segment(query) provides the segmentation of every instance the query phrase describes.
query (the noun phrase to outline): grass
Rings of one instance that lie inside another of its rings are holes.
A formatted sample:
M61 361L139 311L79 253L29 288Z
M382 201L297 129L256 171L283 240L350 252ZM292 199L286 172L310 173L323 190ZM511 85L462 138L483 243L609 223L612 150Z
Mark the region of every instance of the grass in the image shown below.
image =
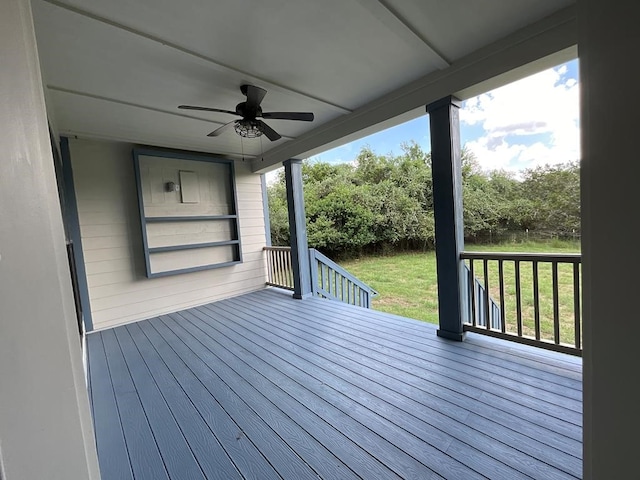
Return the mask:
M437 278L435 252L422 253L404 253L387 256L369 257L342 262L342 266L378 291L380 295L373 300L373 309L434 323L438 323ZM572 344L574 336L573 270L571 265L560 264L558 270L560 325L560 342ZM466 251L548 253L579 253L580 243L554 240L549 242L506 243L495 245L467 245ZM553 296L551 264L539 264L539 295L541 338L553 340ZM525 335L534 336L534 306L532 265L523 261L521 268L522 329ZM513 262L505 262L504 266L506 330L510 332L516 332L516 309L515 276ZM497 262L489 262L489 277L490 293L495 302L500 305L500 294ZM475 275L484 284L482 262L476 261L474 265Z

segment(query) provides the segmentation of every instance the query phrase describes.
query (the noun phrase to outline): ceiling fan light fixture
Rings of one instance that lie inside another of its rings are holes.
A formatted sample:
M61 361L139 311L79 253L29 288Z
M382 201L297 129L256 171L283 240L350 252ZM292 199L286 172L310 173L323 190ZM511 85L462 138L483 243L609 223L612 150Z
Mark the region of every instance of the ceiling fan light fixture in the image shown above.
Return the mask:
M253 120L243 119L235 122L234 128L236 133L242 137L249 138L255 138L259 137L264 133L260 129L257 122Z

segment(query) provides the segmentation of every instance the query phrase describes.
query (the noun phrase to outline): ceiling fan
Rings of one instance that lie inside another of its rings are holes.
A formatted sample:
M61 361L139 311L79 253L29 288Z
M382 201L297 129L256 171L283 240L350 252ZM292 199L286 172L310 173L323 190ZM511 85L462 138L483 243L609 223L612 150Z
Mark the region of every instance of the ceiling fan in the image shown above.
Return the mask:
M314 114L301 112L263 112L260 104L267 92L265 89L252 85L242 85L240 88L241 92L247 97L247 100L238 104L234 111L207 107L183 105L178 106L178 109L205 111L234 114L242 118L229 122L208 134L208 136L218 136L232 126L240 136L250 138L258 137L264 134L272 141L280 139L281 135L259 118L272 119L305 121L309 122L314 120Z

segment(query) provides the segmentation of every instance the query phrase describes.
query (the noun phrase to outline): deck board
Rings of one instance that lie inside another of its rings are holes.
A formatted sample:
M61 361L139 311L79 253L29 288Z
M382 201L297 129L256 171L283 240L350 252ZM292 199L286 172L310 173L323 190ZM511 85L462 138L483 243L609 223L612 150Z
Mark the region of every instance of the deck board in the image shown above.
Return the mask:
M581 363L574 358L473 335L461 344L436 337L434 325L320 299L295 300L274 288L249 294L89 335L89 383L101 472L104 480L127 478L261 478L309 479L314 478L412 478L423 479L524 478L549 479L582 478Z
M88 360L92 377L90 384L94 426L96 433L96 446L99 458L102 476L106 478L116 478L125 480L133 479L133 474L126 442L111 375L107 361L103 337L107 337L107 332L99 335L90 335L87 342L88 348Z

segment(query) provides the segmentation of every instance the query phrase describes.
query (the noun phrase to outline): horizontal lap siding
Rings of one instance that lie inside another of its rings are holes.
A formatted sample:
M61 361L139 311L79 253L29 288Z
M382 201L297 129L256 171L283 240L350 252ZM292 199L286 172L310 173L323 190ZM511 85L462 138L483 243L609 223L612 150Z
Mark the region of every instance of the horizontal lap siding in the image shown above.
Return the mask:
M266 273L262 249L265 244L265 237L260 176L251 173L248 163L235 164L240 236L242 247L243 263L223 268L150 279L146 279L132 155L133 144L84 140L71 140L70 145L84 254L94 328L101 329L163 314L260 289L266 284Z

